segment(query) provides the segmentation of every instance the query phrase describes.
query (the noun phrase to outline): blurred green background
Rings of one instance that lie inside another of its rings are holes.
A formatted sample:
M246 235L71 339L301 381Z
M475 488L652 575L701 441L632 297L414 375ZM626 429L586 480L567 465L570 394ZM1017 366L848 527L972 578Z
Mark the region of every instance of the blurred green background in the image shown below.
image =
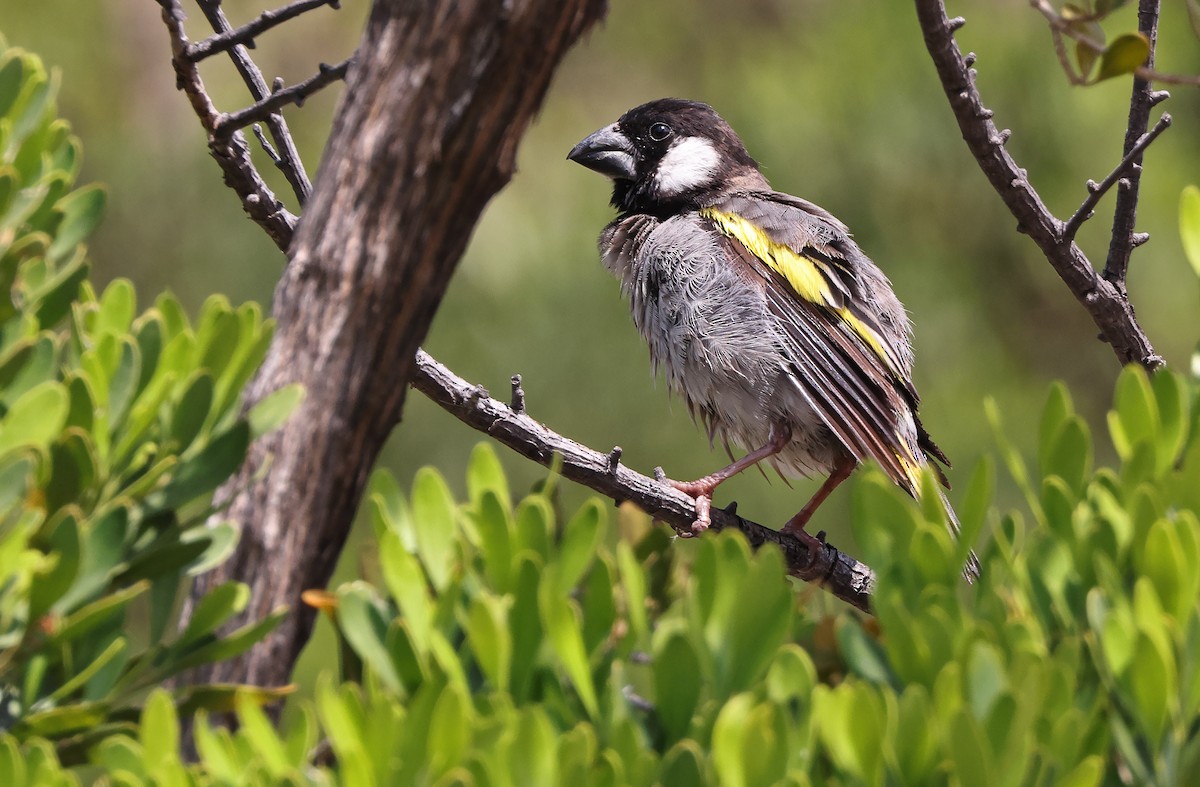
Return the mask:
M911 4L859 0L613 1L607 19L569 55L521 149L519 172L484 214L425 346L458 373L504 397L512 373L522 373L532 416L601 451L619 443L629 465L646 473L659 464L674 478L695 478L725 463L651 371L617 287L598 263L594 238L611 216L606 180L564 160L573 143L637 103L668 94L713 104L738 130L776 188L812 199L848 222L861 245L889 275L916 323L917 381L925 424L956 464L950 478L964 484L977 458L993 446L981 401L995 396L1017 444L1029 449L1048 380L1065 378L1093 426L1101 429L1118 365L1091 322L986 184L963 144L923 45ZM6 3L0 27L11 43L37 52L62 72L61 111L85 142L84 178L110 185L110 214L91 246L98 281L130 276L147 305L158 290L172 288L194 311L211 292L268 302L284 260L262 232L247 220L207 153L203 135L182 94L176 91L158 6L152 0ZM1009 147L1053 211L1064 219L1079 205L1087 178L1100 180L1120 158L1130 81L1119 78L1092 88L1071 88L1058 66L1044 20L1023 0L970 0L949 7L969 20L957 40L978 53L979 85L1000 126L1014 129ZM1160 353L1176 366L1185 365L1200 333L1197 283L1184 260L1177 232L1178 198L1183 185L1200 181L1200 90L1178 87L1164 106L1177 122L1147 153L1138 226L1153 237L1134 257L1128 284L1139 316ZM368 10L367 0L344 0L342 11L321 8L261 38L254 55L266 74L295 81L351 53ZM476 434L414 394L382 460L406 484L419 465L436 464L462 491L462 470ZM722 488L716 503L739 499L742 513L764 523L781 523L804 502L816 482L783 483L750 473ZM1200 48L1188 25L1183 2L1164 3L1158 62L1163 71L1200 73ZM286 114L314 177L336 100L335 89ZM202 71L220 109L234 110L248 101L226 58L213 58ZM1109 196L1078 237L1097 265L1106 255L1113 200ZM838 493L813 524L847 546L848 493ZM543 476L542 469L509 455L517 491ZM260 2L228 0L223 5L235 25L264 10ZM1107 25L1110 36L1137 27L1132 3ZM205 33L201 14L187 1L193 38ZM281 178L273 179L278 194L290 199Z

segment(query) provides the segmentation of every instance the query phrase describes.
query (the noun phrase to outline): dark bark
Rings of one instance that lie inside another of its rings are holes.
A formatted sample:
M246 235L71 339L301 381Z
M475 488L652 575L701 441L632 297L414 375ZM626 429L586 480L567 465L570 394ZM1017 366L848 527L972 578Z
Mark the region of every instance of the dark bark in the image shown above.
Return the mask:
M276 290L273 311L279 326L266 360L247 393L249 405L283 385L298 381L308 389L305 402L281 430L255 443L244 469L218 495L231 504L225 514L244 527L234 559L198 580L192 599L231 577L251 584L252 600L246 617L256 619L282 604L293 610L279 630L245 657L213 667L197 680L268 685L287 683L294 661L310 635L314 613L299 601L302 590L326 586L379 450L400 415L416 352L483 207L513 174L517 145L542 100L555 67L570 45L605 12L605 0L444 1L431 4L377 0L356 58L316 182L289 252L289 263ZM256 484L251 479L269 460L269 470Z

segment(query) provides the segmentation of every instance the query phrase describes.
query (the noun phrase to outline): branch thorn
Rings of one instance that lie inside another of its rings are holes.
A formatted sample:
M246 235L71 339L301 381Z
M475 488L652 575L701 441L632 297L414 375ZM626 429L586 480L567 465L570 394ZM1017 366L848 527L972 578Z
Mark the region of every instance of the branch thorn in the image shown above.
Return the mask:
M607 453L607 465L609 473L615 475L618 469L623 450L620 446L615 446Z
M511 392L510 409L516 414L521 415L525 413L526 406L525 395L522 386L522 378L520 374L515 374L510 377L511 387Z
M977 54L973 51L966 54L963 59L965 64L969 67L974 65L977 59Z
M966 23L965 17L959 16L948 20L948 26L951 32L955 32L963 27Z
M1146 232L1136 232L1131 234L1130 238L1131 246L1136 247L1143 245L1150 240L1150 233Z
M653 471L655 480L664 485L667 481L667 476L665 472L661 466L656 466Z

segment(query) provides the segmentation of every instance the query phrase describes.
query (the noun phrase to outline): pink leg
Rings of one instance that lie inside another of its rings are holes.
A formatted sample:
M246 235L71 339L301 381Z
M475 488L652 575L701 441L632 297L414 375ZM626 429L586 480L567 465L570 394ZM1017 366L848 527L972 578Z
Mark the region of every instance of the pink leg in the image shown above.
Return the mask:
M791 440L791 429L785 425L779 424L771 426L767 444L739 459L722 469L691 482L682 482L665 479L665 483L695 498L696 519L691 527L696 535L709 527L712 494L719 485L733 476L782 451Z
M839 485L849 477L857 466L857 461L852 457L847 456L836 461L830 475L804 507L784 525L781 531L799 538L814 552L823 547L822 542L805 531L806 525L817 509Z

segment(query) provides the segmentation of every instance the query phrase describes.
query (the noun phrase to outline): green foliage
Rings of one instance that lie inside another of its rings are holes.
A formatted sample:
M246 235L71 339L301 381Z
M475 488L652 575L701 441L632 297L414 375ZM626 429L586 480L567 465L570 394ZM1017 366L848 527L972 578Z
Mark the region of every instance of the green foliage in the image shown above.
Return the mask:
M241 465L254 432L277 424L296 399L292 390L270 398L244 420L238 415L240 393L265 351L272 330L254 303L234 310L221 297L210 298L193 327L175 298L164 294L151 309L138 313L132 284L118 279L97 295L88 282L83 241L101 217L105 193L97 187L72 188L80 160L79 144L53 110L56 82L34 56L0 45L0 272L8 297L0 301L0 726L9 736L0 751L0 783L53 783L45 741L52 740L64 762L78 761L92 745L119 732L133 732L142 701L150 689L182 670L230 657L262 638L280 615L223 638L214 631L247 605L246 588L230 584L209 593L182 634L172 630L181 586L230 554L238 534L229 522L206 526L209 494ZM229 706L237 687L206 687L176 697L184 709Z
M1200 523L1196 473L1200 463L1200 441L1195 441L1195 390L1181 376L1163 371L1152 378L1132 366L1119 379L1108 428L1121 464L1093 470L1092 438L1063 386L1053 386L1042 414L1037 468L1030 468L1008 443L998 419L993 416L1003 458L1029 504L1028 516L1015 511L993 522L993 541L983 550L984 580L967 594L955 582L962 551L946 535L942 522L919 515L876 476L858 485L855 524L868 559L880 574L874 601L883 635L879 643L888 671L882 679L878 653L845 653L861 679L827 691L851 708L867 700L876 704L883 729L876 749L833 757L837 764L868 782L939 783L949 772L967 784L1095 784L1114 779L1118 767L1141 784L1174 784L1200 772L1200 682ZM981 467L965 496L964 519L982 509L990 495L990 466ZM906 702L934 722L920 727L904 722ZM919 760L905 758L923 750L939 755ZM883 518L893 525L885 530L871 525Z
M950 539L938 508L924 509L874 471L856 483L854 523L861 549L878 574L874 622L851 612L820 620L806 611L775 550L752 552L738 533L674 542L642 515L623 506L614 521L597 500L564 519L555 508L555 478L515 503L491 447L479 445L467 469L468 502L457 504L442 476L426 468L406 496L386 471L373 477L363 508L379 542L372 578L306 597L335 623L341 647L340 682L323 677L311 704L299 703L282 726L270 724L255 696L224 695L242 723L238 732L213 727L203 712L196 724L197 764L184 764L178 746L179 712L165 693L146 701L138 725L89 748L89 766L127 779L177 783L513 785L537 784L690 785L932 784L1070 785L1190 783L1200 767L1200 490L1194 482L1199 456L1197 390L1180 375L1129 368L1119 378L1109 428L1118 466L1095 468L1092 434L1063 385L1052 386L1040 419L1037 462L1029 463L1009 444L994 407L990 407L1004 463L1029 505L1000 517L990 506L995 483L990 461L976 470L959 506L964 533L990 530L980 583L966 587L959 576L967 546ZM32 741L19 751L10 739L0 749L18 768L57 768ZM244 603L244 590L225 588L213 608ZM199 632L214 626L212 612L201 610L191 624Z

